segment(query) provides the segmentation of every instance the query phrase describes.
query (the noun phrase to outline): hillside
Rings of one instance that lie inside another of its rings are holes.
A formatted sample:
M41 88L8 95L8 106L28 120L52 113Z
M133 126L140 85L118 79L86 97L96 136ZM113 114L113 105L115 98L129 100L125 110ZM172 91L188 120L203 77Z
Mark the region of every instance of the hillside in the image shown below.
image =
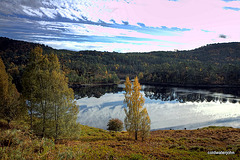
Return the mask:
M54 139L42 138L36 136L29 131L29 126L23 123L17 122L11 123L10 129L4 121L0 121L0 159L110 159L122 159L120 160L129 159L139 160L150 159L217 159L221 160L228 159L239 159L240 149L240 129L225 127L209 127L196 130L166 130L152 131L149 137L144 141L134 141L131 137L130 139L126 132L110 132L100 129L81 125L81 134L73 139L61 139L54 142ZM216 154L207 154L212 152Z
M13 83L17 84L18 89L21 89L19 82L23 70L28 60L29 54L32 48L40 45L43 49L45 54L54 53L58 55L62 68L69 78L70 84L89 84L118 83L119 79L123 79L127 76L133 77L137 75L140 79L140 83L168 84L185 85L240 85L240 72L238 72L240 68L240 43L235 42L231 43L212 44L188 51L179 51L175 52L159 51L144 53L127 53L125 54L113 52L85 51L81 51L77 52L65 50L57 50L47 46L34 43L13 40L1 37L0 40L0 54L9 72L14 79Z

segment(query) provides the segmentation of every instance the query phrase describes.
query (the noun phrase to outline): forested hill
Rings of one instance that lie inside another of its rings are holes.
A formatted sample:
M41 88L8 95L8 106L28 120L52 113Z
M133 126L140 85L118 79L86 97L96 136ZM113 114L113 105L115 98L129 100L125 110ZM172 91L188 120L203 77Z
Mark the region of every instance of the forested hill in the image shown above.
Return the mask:
M233 42L231 43L223 43L213 44L201 47L194 50L189 51L177 52L180 53L184 59L185 58L194 58L200 61L209 62L214 62L214 61L218 63L226 63L239 62L240 54L240 43L238 42ZM181 54L182 52L184 54Z
M81 51L77 52L65 50L57 50L47 46L34 43L13 40L6 38L0 38L0 54L5 64L8 71L14 79L14 83L20 86L20 80L23 69L24 70L31 49L37 46L41 46L45 54L54 53L58 55L62 68L69 78L70 83L82 84L99 83L117 83L120 79L124 79L127 75L131 77L139 76L141 83L171 84L186 85L208 85L213 84L224 85L240 85L240 43L225 43L208 45L189 51L179 51L175 52L159 51L144 53L122 53L110 52L88 51Z

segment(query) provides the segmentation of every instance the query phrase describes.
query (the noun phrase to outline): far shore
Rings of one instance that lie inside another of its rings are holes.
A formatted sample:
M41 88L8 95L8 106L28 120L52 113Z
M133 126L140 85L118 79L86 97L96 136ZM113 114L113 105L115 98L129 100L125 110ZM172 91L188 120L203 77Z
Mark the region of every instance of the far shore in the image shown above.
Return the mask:
M172 87L178 87L201 88L240 88L240 84L235 84L231 85L227 84L185 84L169 83L164 83L148 82L141 82L140 80L141 85L150 85L155 86ZM74 83L70 83L69 86L73 88L82 87L88 87L99 86L111 86L120 84L124 84L124 81L122 80L121 79L120 83L90 83L86 84Z

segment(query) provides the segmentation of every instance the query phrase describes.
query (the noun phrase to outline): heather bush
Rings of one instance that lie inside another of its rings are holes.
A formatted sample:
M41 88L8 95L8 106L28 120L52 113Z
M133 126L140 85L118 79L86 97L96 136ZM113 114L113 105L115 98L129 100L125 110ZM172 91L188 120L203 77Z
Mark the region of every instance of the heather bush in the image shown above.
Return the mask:
M108 126L107 130L114 131L122 131L123 127L123 122L120 120L116 118L117 119L110 119L107 125Z

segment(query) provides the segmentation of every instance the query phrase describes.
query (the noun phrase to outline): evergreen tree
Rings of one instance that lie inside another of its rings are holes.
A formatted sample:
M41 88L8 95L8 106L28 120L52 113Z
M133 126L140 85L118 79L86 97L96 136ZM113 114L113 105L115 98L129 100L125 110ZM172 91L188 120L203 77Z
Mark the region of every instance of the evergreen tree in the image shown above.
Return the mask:
M123 95L125 95L125 99L124 102L127 103L128 111L126 108L124 109L126 114L125 121L124 119L126 129L130 134L134 134L135 138L136 141L138 137L138 132L140 131L145 138L145 136L148 128L148 132L150 129L150 119L145 108L143 109L144 102L145 100L140 92L141 88L140 84L137 77L135 78L133 84L133 88L131 82L127 76L125 84L125 90L127 92ZM149 121L147 119L148 117Z
M68 87L68 80L65 76L63 72L61 71L59 62L57 56L53 54L49 55L43 55L41 47L37 47L31 51L30 60L23 75L22 83L23 85L23 93L28 103L30 115L31 124L31 128L39 134L43 136L48 136L55 137L56 140L60 136L67 136L66 132L67 133L72 134L72 130L76 128L76 121L78 110L74 102L74 95L73 90ZM69 127L74 127L73 129Z

